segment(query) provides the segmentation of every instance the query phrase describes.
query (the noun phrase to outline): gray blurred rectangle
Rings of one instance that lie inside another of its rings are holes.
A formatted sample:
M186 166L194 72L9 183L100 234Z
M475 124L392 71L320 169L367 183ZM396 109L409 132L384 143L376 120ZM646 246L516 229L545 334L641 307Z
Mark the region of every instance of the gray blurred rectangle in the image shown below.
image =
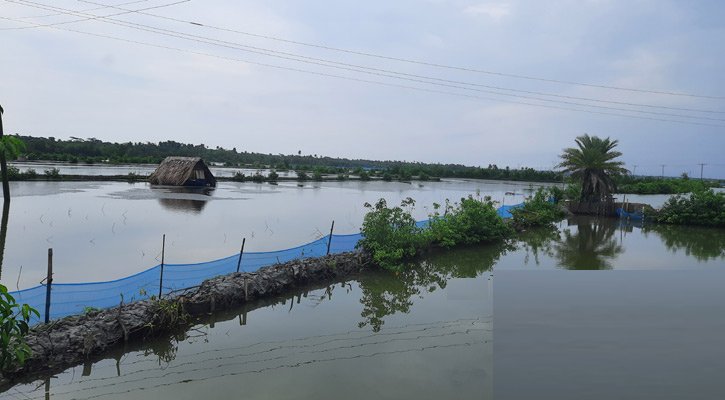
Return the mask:
M725 270L691 271L497 271L494 280L494 396L496 400L519 399L725 399Z

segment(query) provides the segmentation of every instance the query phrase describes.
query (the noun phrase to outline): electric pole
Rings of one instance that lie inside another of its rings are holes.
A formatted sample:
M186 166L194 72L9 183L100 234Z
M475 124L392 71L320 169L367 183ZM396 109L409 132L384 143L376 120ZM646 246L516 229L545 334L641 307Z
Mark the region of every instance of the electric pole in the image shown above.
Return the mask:
M700 163L697 165L700 165L701 169L700 178L701 182L703 179L703 174L704 166L708 164L705 163Z
M633 167L632 176L636 176L636 169L638 165L633 165Z
M663 179L664 175L664 172L665 164L661 164L660 166L661 166L661 176Z

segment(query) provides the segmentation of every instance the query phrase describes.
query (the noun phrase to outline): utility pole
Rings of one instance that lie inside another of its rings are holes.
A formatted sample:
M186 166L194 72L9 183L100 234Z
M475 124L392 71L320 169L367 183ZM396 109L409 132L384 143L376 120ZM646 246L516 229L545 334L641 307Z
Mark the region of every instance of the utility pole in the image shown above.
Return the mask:
M661 165L661 177L664 177L664 172L665 164L661 164L660 167Z
M703 179L703 174L704 166L708 164L705 163L700 163L697 165L700 165L701 169L700 178L701 182Z
M635 164L634 166L633 164L633 167L632 176L636 176L636 168L639 166Z

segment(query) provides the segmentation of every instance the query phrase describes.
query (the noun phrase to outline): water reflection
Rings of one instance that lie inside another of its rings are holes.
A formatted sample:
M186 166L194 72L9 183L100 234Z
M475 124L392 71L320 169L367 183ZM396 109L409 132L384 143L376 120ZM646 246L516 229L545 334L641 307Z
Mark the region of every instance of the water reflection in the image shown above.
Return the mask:
M415 298L422 298L426 293L430 293L440 289L445 289L448 280L452 278L474 278L486 271L490 271L493 266L506 251L513 248L510 244L503 242L494 244L457 249L453 251L438 251L430 254L422 260L404 271L397 274L384 271L377 271L361 276L358 282L362 292L360 303L364 306L361 314L362 320L357 326L361 328L368 326L375 332L379 332L385 322L385 317L397 313L409 313Z
M519 249L525 251L524 259L524 263L528 265L531 261L532 255L535 265L541 265L541 258L545 256L551 258L555 257L554 248L555 243L559 241L560 237L559 229L552 226L533 229L523 233L519 240Z
M149 189L153 191L160 191L158 201L161 206L169 211L185 213L198 214L202 212L208 201L212 198L214 188L201 188L179 187L177 188L164 188L160 189L156 188Z
M574 270L592 270L613 269L612 263L618 256L624 252L624 247L615 235L617 231L616 219L579 218L575 217L567 221L569 226L576 226L576 232L569 228L563 229L561 239L554 244L553 249L554 255L561 267Z
M684 251L686 255L695 257L699 261L704 261L721 259L725 259L725 230L720 229L656 224L645 225L642 230L645 234L652 232L659 236L669 251L675 253Z
M172 211L177 212L198 214L202 212L203 209L206 205L207 201L186 199L166 198L159 198L158 201L161 206L166 209Z

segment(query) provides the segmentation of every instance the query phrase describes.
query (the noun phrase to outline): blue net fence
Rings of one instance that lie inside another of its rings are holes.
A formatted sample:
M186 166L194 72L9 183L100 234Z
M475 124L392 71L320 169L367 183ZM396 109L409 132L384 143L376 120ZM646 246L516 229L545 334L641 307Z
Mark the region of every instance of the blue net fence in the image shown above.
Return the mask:
M342 235L332 234L300 246L283 250L266 252L244 252L240 258L239 254L211 261L191 264L163 264L163 281L161 275L162 266L158 265L133 275L115 280L102 282L76 283L52 283L51 288L51 296L49 318L51 320L82 313L89 308L102 309L117 306L121 301L128 302L146 299L161 292L166 294L200 285L206 279L235 272L239 264L239 272L253 272L263 267L299 259L319 257L327 255L328 242L330 246L330 255L353 251L363 235L359 234ZM18 303L30 305L41 313L41 318L32 322L37 323L44 319L47 285L41 285L11 293ZM499 207L498 214L504 218L511 218L510 210L523 204ZM428 220L417 222L418 227L427 227Z

